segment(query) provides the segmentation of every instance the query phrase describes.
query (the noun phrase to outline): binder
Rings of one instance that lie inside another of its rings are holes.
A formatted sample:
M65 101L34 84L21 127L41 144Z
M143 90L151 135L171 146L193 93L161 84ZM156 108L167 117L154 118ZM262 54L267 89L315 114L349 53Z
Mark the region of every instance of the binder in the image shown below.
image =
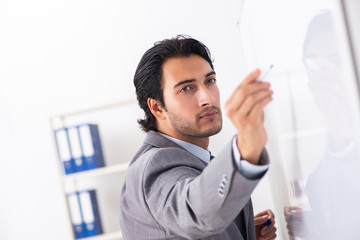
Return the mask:
M85 224L82 217L80 203L77 192L73 193L67 194L67 198L68 202L70 215L72 223L73 229L74 234L76 239L83 238L87 236L87 234Z
M92 169L102 167L106 166L105 165L101 144L99 130L98 131L98 126L94 124L83 124L78 126L79 130L81 147L83 155L83 159L85 166L86 169Z
M77 172L82 171L86 169L82 152L81 146L79 133L77 125L73 127L69 127L67 130L68 132L69 140L71 151L72 160L74 164L75 172Z
M67 130L66 128L63 128L55 130L55 136L56 142L59 158L63 165L65 174L69 174L75 172L76 170L74 165L74 161L71 156L71 152L69 143Z
M86 236L88 237L98 235L103 233L102 225L98 207L95 190L88 190L79 192L78 193L81 209L83 220L84 225L86 229Z

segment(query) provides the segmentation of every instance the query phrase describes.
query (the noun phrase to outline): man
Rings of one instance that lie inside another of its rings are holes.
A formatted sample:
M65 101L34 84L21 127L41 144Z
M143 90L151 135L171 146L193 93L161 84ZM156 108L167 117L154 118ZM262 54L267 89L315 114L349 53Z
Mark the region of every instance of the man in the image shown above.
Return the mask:
M265 173L268 167L268 157L264 148L266 141L266 134L263 124L263 109L271 100L272 93L267 82L255 82L260 73L259 70L254 71L240 84L226 104L227 114L237 129L239 133L215 159L208 152L209 137L220 132L222 125L219 92L216 82L216 76L208 49L200 42L191 38L180 36L173 39L164 40L156 44L144 54L137 68L134 79L138 103L145 113L145 118L139 121L143 130L148 133L143 145L134 157L129 166L121 194L121 207L120 222L125 239L217 239L221 240L236 239L275 239L274 214L269 209L257 215L254 223L250 194ZM268 226L262 225L269 220L272 223Z

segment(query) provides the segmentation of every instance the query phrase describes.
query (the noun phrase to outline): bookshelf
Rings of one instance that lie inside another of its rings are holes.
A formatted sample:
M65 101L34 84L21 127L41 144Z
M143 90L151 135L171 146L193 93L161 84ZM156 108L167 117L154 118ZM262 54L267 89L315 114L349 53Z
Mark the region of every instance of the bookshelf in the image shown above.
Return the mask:
M136 121L141 115L135 99L129 99L109 104L88 108L56 115L50 117L50 124L53 135L54 153L55 151L58 169L59 183L62 194L64 206L69 209L69 205L67 199L67 194L71 192L87 189L95 189L99 208L100 216L104 233L96 236L81 238L87 240L95 239L98 240L123 240L119 223L119 213L120 193L121 189L129 162L132 156L141 144L144 136L139 129ZM55 137L55 130L61 128L84 123L93 123L99 126L100 137L103 150L105 165L104 167L69 174L65 174L63 165L58 155ZM69 239L75 240L70 211L65 212L69 235Z

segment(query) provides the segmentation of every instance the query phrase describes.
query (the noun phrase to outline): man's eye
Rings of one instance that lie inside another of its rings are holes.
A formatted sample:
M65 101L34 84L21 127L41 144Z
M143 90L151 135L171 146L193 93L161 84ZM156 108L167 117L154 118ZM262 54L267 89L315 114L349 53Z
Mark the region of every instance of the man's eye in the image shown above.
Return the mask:
M216 81L216 79L214 78L212 78L208 80L208 83L215 83Z
M185 87L181 89L180 88L180 92L185 92L191 90L191 87L189 86L187 86Z

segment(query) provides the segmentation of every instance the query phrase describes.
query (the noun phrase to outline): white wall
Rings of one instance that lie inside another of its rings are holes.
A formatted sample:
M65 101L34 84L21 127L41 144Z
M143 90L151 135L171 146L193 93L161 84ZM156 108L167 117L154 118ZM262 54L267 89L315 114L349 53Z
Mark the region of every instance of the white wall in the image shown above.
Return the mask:
M160 0L151 1L141 0L131 1L44 1L6 0L0 2L0 159L1 163L0 172L0 240L33 239L68 239L69 233L65 223L65 209L62 202L55 155L53 147L49 119L52 115L113 102L135 97L132 82L134 71L141 56L155 41L174 36L180 33L189 35L199 39L209 47L215 59L215 66L224 102L249 69L246 69L240 42L241 38L237 24L240 12L241 1L190 0L178 1ZM271 206L269 187L263 184L262 190L255 193L255 209ZM212 142L211 148L215 154L234 132L227 120L225 130Z

